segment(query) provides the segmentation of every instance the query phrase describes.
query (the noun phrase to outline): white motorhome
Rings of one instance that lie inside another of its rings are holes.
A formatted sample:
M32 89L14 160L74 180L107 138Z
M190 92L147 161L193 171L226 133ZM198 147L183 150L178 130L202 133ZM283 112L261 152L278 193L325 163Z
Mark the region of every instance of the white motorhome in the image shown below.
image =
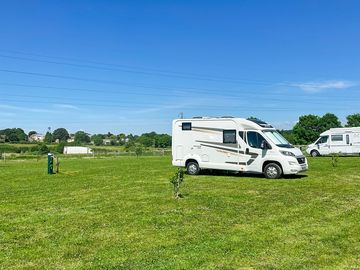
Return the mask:
M188 173L194 175L198 174L201 169L214 169L244 172L262 173L268 178L278 178L284 174L296 174L304 171L308 169L307 161L305 157L299 149L292 146L276 129L262 121L228 117L213 118L199 117L189 119L177 119L173 121L172 128L172 165L180 167L186 167Z
M321 133L319 138L312 144L307 147L307 153L314 157L316 156L334 154L360 154L360 127L354 127L350 128L333 128Z

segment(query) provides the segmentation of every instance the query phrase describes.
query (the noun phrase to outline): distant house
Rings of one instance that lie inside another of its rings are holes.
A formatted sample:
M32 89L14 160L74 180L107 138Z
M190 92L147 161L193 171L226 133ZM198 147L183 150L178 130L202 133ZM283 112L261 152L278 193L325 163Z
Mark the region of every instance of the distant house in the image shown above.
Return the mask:
M67 138L67 142L70 143L74 142L75 140L75 138L76 137L72 136L68 139Z
M103 144L106 145L111 145L111 141L113 140L110 139L103 139Z
M0 135L0 143L4 143L6 139L6 135Z
M34 133L36 134L32 134L29 138L29 141L32 142L43 142L45 138L46 137L42 134Z
M64 149L63 153L66 154L91 154L93 153L92 149L88 147L74 146L65 146Z

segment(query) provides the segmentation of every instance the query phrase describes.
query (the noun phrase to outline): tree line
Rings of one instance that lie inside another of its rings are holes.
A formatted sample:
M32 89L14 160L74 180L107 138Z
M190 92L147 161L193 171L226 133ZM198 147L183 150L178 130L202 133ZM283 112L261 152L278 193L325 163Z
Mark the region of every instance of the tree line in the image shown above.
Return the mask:
M167 134L159 134L155 132L146 133L139 135L127 134L121 133L116 135L109 132L105 134L97 134L91 135L83 131L78 131L71 135L65 128L58 128L52 132L48 131L45 135L43 143L47 144L58 143L62 144L66 143L78 145L84 145L92 143L97 146L105 145L120 146L125 146L125 148L130 148L139 144L145 147L167 148L171 146L171 136ZM32 135L37 134L37 131L30 131L27 135L24 130L20 128L8 128L0 131L1 142L16 143L29 143Z
M145 133L138 135L120 133L116 135L109 132L105 134L95 134L91 135L83 131L78 131L72 135L64 128L58 128L52 132L48 131L45 135L44 142L46 144L59 143L63 145L68 144L83 145L92 143L97 146L104 145L123 146L128 150L136 149L140 146L145 147L166 148L171 146L171 136L167 134L159 134L155 132ZM321 116L311 114L300 116L298 121L291 130L280 130L283 135L290 143L300 145L312 143L319 137L320 133L332 128L342 127L342 124L336 115L331 113L327 113ZM27 143L32 135L38 133L35 131L30 131L27 135L22 128L7 128L0 131L0 142L19 143ZM344 127L360 127L360 113L348 115L346 118L347 122Z

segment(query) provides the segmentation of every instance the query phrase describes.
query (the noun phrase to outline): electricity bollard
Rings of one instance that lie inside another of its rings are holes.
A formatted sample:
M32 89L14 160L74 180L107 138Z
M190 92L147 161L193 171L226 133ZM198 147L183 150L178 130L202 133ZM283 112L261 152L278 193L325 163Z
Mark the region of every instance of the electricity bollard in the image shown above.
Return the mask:
M53 174L53 167L54 157L52 153L48 153L48 174Z

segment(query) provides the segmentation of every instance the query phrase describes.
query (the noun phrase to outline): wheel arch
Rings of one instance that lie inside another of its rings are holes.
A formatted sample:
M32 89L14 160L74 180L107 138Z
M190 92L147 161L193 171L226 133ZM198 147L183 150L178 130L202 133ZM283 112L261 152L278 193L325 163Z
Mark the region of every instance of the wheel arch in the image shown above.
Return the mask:
M199 166L199 163L196 159L192 158L188 158L185 162L185 167L187 167L188 163L191 162L196 162Z
M284 171L282 164L280 162L273 160L268 160L264 161L264 162L262 166L262 171L263 173L265 168L268 164L272 163L276 163L275 164L279 165L282 171L282 173L283 175Z

